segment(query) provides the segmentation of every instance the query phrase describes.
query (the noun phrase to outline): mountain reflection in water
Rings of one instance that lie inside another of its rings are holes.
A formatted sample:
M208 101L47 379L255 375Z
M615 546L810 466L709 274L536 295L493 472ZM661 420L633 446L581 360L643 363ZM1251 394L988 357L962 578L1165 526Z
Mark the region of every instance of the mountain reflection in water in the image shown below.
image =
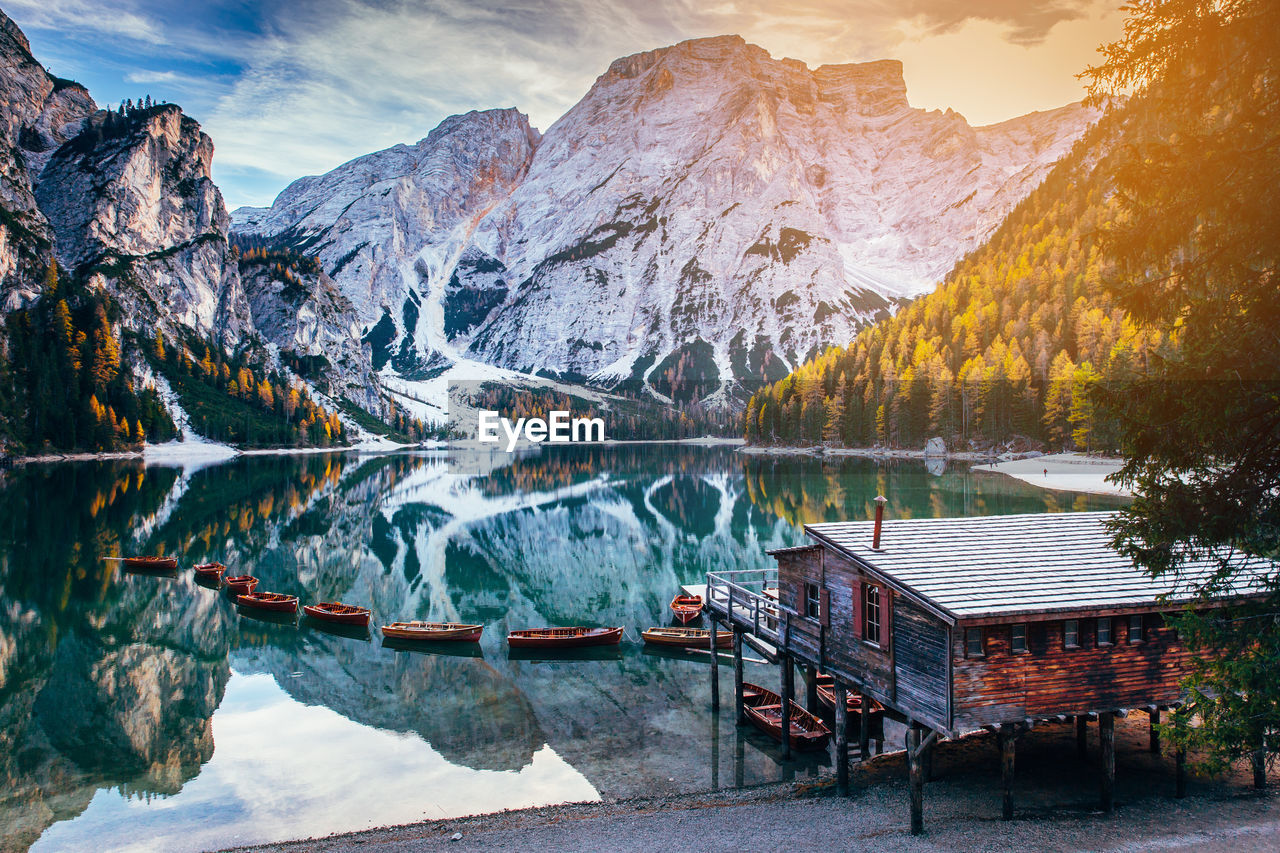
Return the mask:
M1116 499L1051 492L954 466L932 475L921 463L748 456L720 448L638 445L556 449L542 454L492 457L483 463L444 454L254 456L203 469L148 467L120 461L27 466L0 473L0 846L201 849L534 804L753 784L821 771L824 755L782 764L772 743L709 713L705 656L645 655L631 642L612 656L546 660L506 654L507 630L558 624L626 625L630 642L647 626L669 622L667 604L680 583L697 582L708 570L769 567L765 550L800 543L802 523L868 517L877 493L888 496L890 517L1085 510L1117 506ZM195 583L188 566L211 559L261 578L261 589L370 606L377 622L412 619L483 622L486 629L479 656L392 649L377 638L334 634L306 622L278 624L242 617L228 596ZM175 554L184 568L169 577L123 573L107 557L133 553ZM749 665L748 678L773 683L777 671Z

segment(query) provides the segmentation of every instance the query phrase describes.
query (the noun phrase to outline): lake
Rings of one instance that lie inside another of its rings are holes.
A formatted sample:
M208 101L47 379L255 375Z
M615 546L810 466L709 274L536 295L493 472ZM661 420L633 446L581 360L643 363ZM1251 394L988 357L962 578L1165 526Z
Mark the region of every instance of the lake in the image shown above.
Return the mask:
M699 583L708 570L770 567L767 549L800 544L805 522L869 518L876 494L887 495L889 518L1092 510L1120 506L1117 498L1049 491L956 464L931 472L923 462L748 456L723 447L621 445L553 448L526 455L425 452L375 456L348 454L251 456L204 468L149 467L126 461L32 465L0 472L0 825L0 849L194 850L307 836L541 804L713 789L828 774L831 760L823 754L783 763L773 742L733 724L730 698L711 714L706 654L657 654L639 645L639 630L671 621L667 605L681 583ZM226 595L195 583L188 566L213 559L262 579L261 589L370 606L376 622L415 618L485 623L484 639L474 654L421 653L384 647L378 637L330 633L304 621L266 621L241 614ZM511 656L503 642L508 629L575 624L627 626L622 648L550 661ZM104 556L158 552L179 556L183 569L171 576L128 573ZM749 663L746 678L775 684L776 669ZM732 692L731 670L725 670L721 690Z

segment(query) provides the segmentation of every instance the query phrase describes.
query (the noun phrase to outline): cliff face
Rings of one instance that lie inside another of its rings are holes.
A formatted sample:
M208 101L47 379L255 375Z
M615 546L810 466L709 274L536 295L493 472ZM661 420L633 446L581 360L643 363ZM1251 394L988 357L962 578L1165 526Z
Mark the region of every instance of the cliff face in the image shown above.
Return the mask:
M0 11L0 125L0 311L9 311L29 303L39 292L39 283L52 255L53 239L51 230L35 199L35 179L51 152L77 133L97 107L84 88L77 84L51 76L33 57L26 37L11 20Z
M378 394L379 385L371 367L369 347L361 342L361 332L353 306L324 272L283 276L274 272L269 263L241 262L239 266L242 284L257 333L284 352L303 360L323 360L330 366L317 377L323 392L332 398L345 397L370 411L379 412L383 405Z
M83 86L51 76L32 56L27 40L13 21L0 12L0 313L25 307L39 297L45 272L53 260L95 289L107 292L121 308L120 324L148 335L156 329L182 341L190 332L231 352L273 344L282 356L313 359L309 380L380 415L385 407L353 307L325 281L310 281L307 296L282 295L264 275L242 282L238 252L229 245L229 219L221 193L210 177L214 143L180 107L168 104L115 111L99 110Z
M129 325L182 326L234 346L252 326L252 319L235 264L228 261L227 216L220 192L209 177L214 146L208 136L175 105L163 105L121 116L105 112L94 114L76 138L58 148L41 172L35 196L55 232L57 258L67 269L86 273L121 300Z
M453 117L416 146L391 148L289 186L270 208L235 211L236 229L319 249L329 273L352 301L380 361L409 376L424 359L476 360L524 371L547 371L609 385L628 378L650 382L679 364L725 384L774 377L827 344L847 342L862 325L893 310L898 299L928 290L965 253L978 245L1081 134L1094 115L1077 104L978 129L953 112L926 112L909 106L900 62L888 61L810 69L796 60L776 60L736 36L693 41L617 60L582 99L540 138L508 110ZM453 200L444 213L407 215L406 199L432 198L445 186Z

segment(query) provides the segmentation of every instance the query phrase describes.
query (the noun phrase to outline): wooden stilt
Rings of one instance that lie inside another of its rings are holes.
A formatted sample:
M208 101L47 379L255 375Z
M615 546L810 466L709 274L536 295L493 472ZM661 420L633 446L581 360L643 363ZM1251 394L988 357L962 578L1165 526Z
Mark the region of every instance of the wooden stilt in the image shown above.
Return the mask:
M837 681L835 685L835 708L834 715L835 737L835 757L837 773L837 793L841 796L847 796L849 792L848 746L847 691L844 685Z
M711 714L711 763L712 779L711 784L712 790L720 790L720 721L719 713ZM714 633L714 621L712 629Z
M922 813L923 799L923 776L920 758L921 731L917 724L912 724L908 729L906 735L906 752L908 767L911 812L910 819L911 834L920 835L923 831L923 817Z
M1114 808L1115 760L1114 712L1099 713L1099 726L1102 761L1101 794L1101 809L1109 814Z
M735 738L734 765L734 783L736 788L741 789L745 786L745 737L741 731L735 731Z
M1175 739L1176 743L1175 750L1175 796L1180 799L1186 797L1186 750L1181 735L1185 725L1185 718L1181 710L1174 710L1174 725L1178 735Z
M1002 819L1010 820L1014 817L1013 796L1013 785L1015 765L1015 756L1016 738L1013 724L1006 723L1001 726L998 734L1001 751L1001 769L1003 798L1002 807Z
M738 725L746 724L743 695L743 664L742 641L742 631L735 627L733 635L734 680L735 694L735 719Z
M793 663L791 657L787 655L780 655L779 660L781 671L781 683L780 688L781 704L782 760L789 760L791 756L791 741L790 737L791 725L791 704L794 696L793 675Z
M816 666L810 665L803 665L803 675L805 683L805 709L812 713L817 713L818 708L817 689L817 670Z
M1158 708L1154 708L1149 711L1149 748L1150 752L1160 754L1160 740L1158 728L1160 721L1160 712Z
M1075 717L1076 727L1076 742L1078 755L1082 758L1087 757L1087 730L1088 720L1087 716L1082 714Z
M712 710L718 713L720 706L718 661L717 644L716 645L718 623L715 617L710 617L710 638L709 642L710 658L711 704Z
M871 715L864 695L864 701L862 702L859 714L860 722L859 746L860 760L867 760L870 756L870 729Z
M1266 754L1265 748L1259 748L1253 752L1251 757L1253 773L1253 782L1254 788L1260 790L1266 788L1266 766L1265 762Z

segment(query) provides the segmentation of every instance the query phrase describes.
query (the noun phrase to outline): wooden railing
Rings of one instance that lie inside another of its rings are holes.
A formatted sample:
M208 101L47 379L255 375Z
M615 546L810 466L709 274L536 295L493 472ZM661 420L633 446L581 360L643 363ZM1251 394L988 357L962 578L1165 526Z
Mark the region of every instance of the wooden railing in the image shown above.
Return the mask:
M711 572L707 574L706 607L728 621L748 631L754 635L778 645L782 639L780 629L795 612L778 603L778 570L768 569Z

